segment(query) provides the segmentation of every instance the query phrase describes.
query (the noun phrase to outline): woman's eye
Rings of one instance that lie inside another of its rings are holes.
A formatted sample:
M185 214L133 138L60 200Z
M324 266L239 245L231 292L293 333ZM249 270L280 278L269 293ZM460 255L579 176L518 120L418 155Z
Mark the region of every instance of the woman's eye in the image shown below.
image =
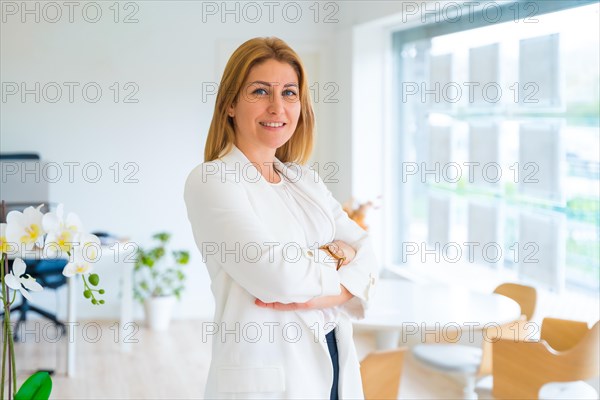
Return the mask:
M296 101L298 97L296 92L288 89L283 91L283 97L288 101Z
M256 90L252 92L252 94L259 95L265 95L269 93L264 89L260 88L259 88L257 89Z

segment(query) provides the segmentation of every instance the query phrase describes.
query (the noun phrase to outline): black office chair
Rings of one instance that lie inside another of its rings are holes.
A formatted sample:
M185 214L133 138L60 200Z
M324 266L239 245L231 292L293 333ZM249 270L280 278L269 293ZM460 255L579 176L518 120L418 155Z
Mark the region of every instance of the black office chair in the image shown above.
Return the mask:
M22 181L20 173L6 177L6 181L0 182L0 200L6 200L5 209L0 217L0 222L5 222L5 215L12 210L22 211L29 206L36 206L43 202L46 206L42 211L47 211L48 201L48 182L43 181ZM63 259L48 260L24 259L27 268L26 272L34 278L46 289L56 289L67 283L67 278L62 275L62 271L68 260ZM56 315L31 304L24 296L20 304L11 308L10 312L20 312L18 321L15 327L15 338L18 339L19 327L27 320L27 312L34 312L50 320L65 332L65 325L57 319ZM21 161L34 163L40 160L40 155L36 153L0 153L0 162L8 162ZM40 203L33 203L36 199L27 197L32 194L41 199ZM13 261L9 260L9 264L11 267Z
M38 283L46 289L57 289L67 283L67 279L62 272L68 260L64 259L46 260L24 259L27 268L26 273L36 279ZM19 334L21 325L27 321L27 312L34 312L52 321L55 325L61 329L64 335L66 327L64 323L58 320L57 316L30 303L25 297L21 296L21 303L10 308L10 313L19 312L19 317L14 328L14 336L15 340L19 340ZM8 260L9 267L12 267L12 260Z

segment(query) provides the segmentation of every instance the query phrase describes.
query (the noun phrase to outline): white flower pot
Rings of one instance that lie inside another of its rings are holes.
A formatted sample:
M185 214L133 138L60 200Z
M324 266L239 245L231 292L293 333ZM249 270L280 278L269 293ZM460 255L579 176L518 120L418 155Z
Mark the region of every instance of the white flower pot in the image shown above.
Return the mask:
M160 297L150 297L146 299L144 303L147 326L152 330L157 331L164 331L168 329L171 318L172 311L175 300L175 296L162 296Z

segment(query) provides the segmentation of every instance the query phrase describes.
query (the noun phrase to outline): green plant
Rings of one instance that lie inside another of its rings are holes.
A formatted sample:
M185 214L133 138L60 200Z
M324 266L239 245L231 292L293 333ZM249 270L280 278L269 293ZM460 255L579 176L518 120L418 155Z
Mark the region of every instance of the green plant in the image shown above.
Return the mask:
M136 260L134 270L135 274L134 295L137 300L143 303L145 298L174 295L178 300L184 288L184 283L186 276L181 268L189 262L189 252L184 250L170 251L172 257L171 262L165 262L168 252L166 248L171 236L168 232L161 232L151 236L154 240L158 241L158 245L149 249L138 248L136 255ZM173 267L168 265L172 263Z

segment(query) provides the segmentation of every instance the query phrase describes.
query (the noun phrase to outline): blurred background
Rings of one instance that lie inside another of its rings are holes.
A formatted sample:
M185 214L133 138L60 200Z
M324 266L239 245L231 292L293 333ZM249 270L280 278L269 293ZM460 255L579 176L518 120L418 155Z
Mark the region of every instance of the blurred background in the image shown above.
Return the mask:
M60 2L3 0L0 47L1 108L0 112L1 154L38 154L40 162L26 165L19 157L2 159L2 198L24 204L30 185L44 185L42 200L79 214L87 231L106 232L109 237L147 248L156 232L170 232L172 247L191 252L181 299L173 311L174 320L210 321L214 307L208 275L194 242L183 201L183 185L190 170L203 161L204 146L222 71L232 51L245 41L256 36L279 36L298 52L306 67L317 120L317 139L310 165L317 170L337 200L357 206L372 201L364 220L375 242L381 277L450 285L488 294L506 280L529 285L538 289L537 321L546 316L596 323L599 314L600 250L599 5L597 1L423 2L399 1L298 1L252 2L170 1ZM105 307L93 307L78 297L78 319L109 322L122 318L123 260L96 267L108 293ZM66 318L67 288L35 294L33 302ZM135 320L144 319L143 307L135 302L130 311Z

